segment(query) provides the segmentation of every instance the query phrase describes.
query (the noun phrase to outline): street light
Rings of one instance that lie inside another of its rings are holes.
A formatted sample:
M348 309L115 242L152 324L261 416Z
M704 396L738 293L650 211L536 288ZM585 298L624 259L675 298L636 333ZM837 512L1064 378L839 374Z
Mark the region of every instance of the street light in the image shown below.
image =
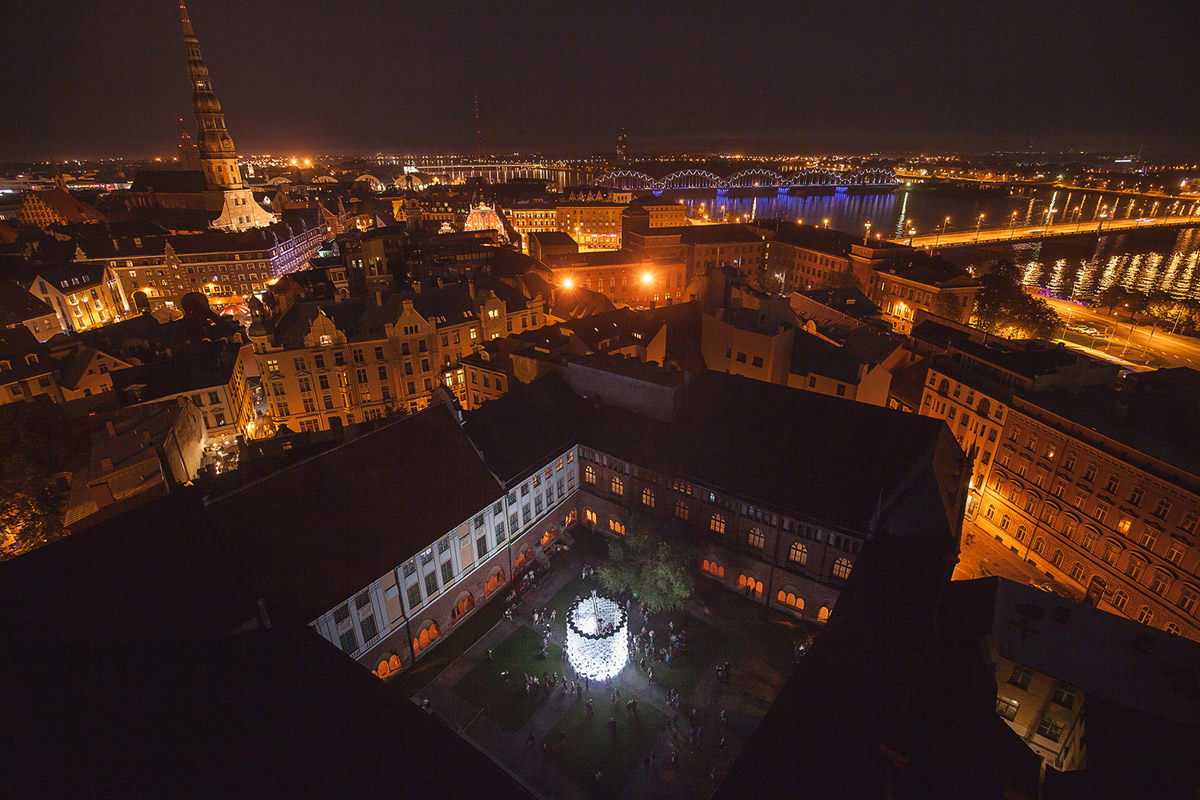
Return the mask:
M870 231L872 224L869 220L865 224L866 232L864 238L864 246L868 245L869 241Z
M978 218L977 223L977 230L975 240L976 243L978 243L980 237L982 221L983 221L986 215L981 213Z
M1017 218L1019 211L1013 211L1011 215L1010 224L1010 240L1014 237L1015 233L1015 226Z
M827 218L826 217L823 221L824 228L828 229L829 223L829 219Z
M943 224L938 231L935 237L934 247L935 247L940 239L940 235L942 235L945 231L951 218L948 215L944 220Z

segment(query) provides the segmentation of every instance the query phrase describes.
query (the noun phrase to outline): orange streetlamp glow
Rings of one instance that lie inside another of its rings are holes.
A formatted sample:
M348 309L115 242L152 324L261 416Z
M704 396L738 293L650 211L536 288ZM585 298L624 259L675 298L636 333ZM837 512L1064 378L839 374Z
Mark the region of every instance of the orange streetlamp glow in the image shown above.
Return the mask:
M562 284L563 288L567 289L571 289L575 286L573 278L568 277L563 279Z
M653 281L653 276L650 272L646 272L641 276L641 280L644 285L650 285Z

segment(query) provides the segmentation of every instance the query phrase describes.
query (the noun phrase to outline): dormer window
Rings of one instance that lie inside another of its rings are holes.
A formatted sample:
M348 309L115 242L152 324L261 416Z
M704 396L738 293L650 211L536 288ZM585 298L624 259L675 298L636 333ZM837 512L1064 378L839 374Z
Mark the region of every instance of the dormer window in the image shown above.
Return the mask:
M29 365L35 365L37 362L37 358L36 354L29 354L25 356L26 363Z

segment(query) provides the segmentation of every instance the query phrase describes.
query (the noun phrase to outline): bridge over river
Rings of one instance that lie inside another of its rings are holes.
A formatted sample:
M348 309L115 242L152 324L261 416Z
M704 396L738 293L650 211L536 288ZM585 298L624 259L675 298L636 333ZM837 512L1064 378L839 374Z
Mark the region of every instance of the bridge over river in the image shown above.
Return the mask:
M1200 215L1110 220L1104 219L1037 226L992 228L943 231L918 236L895 238L889 241L910 245L916 248L949 248L1000 243L1038 241L1053 238L1089 234L1098 235L1111 232L1119 232L1149 228L1171 228L1200 227Z

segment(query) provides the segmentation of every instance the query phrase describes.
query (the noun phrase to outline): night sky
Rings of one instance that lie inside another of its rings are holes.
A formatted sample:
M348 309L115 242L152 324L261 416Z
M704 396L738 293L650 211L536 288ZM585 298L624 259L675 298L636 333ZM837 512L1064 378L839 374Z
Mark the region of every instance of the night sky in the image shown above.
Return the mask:
M611 2L595 5L541 2L230 0L193 0L188 6L233 137L242 153L475 152L473 92L478 89L486 149L493 153L538 150L584 155L613 149L620 126L628 127L631 151L698 150L789 152L897 150L1100 149L1161 155L1200 153L1200 96L1195 13L1182 3L1016 1L982 4L936 0L919 4L888 2ZM0 83L0 162L31 158L171 155L181 114L193 130L177 6L169 0L87 3L43 0L6 7L4 78Z

